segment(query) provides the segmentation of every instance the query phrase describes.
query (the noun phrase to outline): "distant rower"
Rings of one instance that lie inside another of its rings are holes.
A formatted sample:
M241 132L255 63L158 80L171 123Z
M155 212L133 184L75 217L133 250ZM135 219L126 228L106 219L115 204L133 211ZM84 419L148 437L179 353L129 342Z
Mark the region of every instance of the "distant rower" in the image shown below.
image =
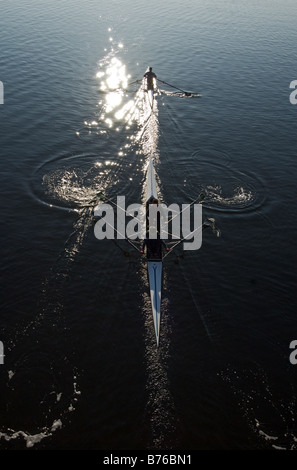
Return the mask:
M149 67L149 70L144 74L144 78L146 81L147 90L154 90L155 86L155 85L157 78L156 74L153 72L152 71L152 67Z

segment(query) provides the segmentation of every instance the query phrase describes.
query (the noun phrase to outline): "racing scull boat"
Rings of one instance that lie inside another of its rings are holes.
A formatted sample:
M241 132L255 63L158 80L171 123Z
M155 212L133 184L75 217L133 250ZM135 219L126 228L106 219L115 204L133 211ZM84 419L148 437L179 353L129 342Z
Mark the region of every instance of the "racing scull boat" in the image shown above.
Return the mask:
M157 346L159 345L160 329L161 303L162 274L162 254L154 259L154 256L151 256L147 246L147 264L149 284L151 301L153 317ZM146 207L153 198L158 199L154 166L153 165L152 159L150 156L147 170L146 187Z

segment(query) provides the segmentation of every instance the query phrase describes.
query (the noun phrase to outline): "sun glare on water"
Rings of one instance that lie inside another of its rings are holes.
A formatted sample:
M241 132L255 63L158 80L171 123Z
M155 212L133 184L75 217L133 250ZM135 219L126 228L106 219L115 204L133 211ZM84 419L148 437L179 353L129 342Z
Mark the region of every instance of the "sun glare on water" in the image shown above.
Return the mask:
M129 139L129 144L135 142L140 145L144 154L157 155L158 151L159 126L158 119L158 109L157 101L156 99L152 107L143 89L143 85L141 80L132 80L126 69L126 65L116 54L124 47L122 43L117 43L117 53L113 47L99 63L96 75L100 96L98 103L99 111L96 121L103 123L109 129L113 129L118 132L122 129L121 124L125 126L126 131L132 128L133 123L137 124L136 128L132 130Z
M126 72L126 67L121 60L113 56L107 65L104 69L102 68L97 72L96 77L100 79L99 90L105 94L104 107L104 112L109 115L105 120L109 127L112 127L113 123L113 117L118 120L123 120L127 112L131 107L131 103L123 103L125 96L125 91L128 86L128 81L130 77ZM122 43L120 47L123 47Z
M102 70L98 71L97 78L104 78L100 84L100 89L104 91L110 91L119 89L123 89L127 88L129 75L126 74L126 67L117 57L113 57L110 63L104 71Z

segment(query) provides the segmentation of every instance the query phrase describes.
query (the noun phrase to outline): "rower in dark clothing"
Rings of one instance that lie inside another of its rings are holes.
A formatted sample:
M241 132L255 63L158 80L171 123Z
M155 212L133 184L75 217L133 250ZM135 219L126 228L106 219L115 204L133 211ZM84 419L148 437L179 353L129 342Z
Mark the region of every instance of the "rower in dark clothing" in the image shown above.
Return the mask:
M147 90L154 90L155 88L155 82L157 79L156 73L152 72L152 67L149 67L149 69L144 75L144 79L146 80L146 84Z
M158 210L156 220L150 221L149 217L150 215L150 205L154 204L158 205L158 200L152 196L147 202L146 207L146 237L143 243L141 252L143 253L146 246L146 254L148 260L162 260L163 256L163 250L169 251L164 241L160 237L160 213ZM156 235L156 238L152 238L152 234Z
M144 253L144 249L146 248L146 253L148 261L149 260L162 260L163 256L163 252L164 250L169 251L169 250L166 246L165 242L159 237L155 239L153 239L149 238L149 231L146 238L143 242L142 248L141 252Z
M150 223L149 217L153 214L150 214L150 205L154 205L158 206L159 203L157 199L153 196L151 196L151 198L147 201L146 206L146 232L148 232ZM151 220L151 225L155 223L156 223L157 228L157 232L160 232L160 213L158 210L156 214L157 216L157 220L155 221Z

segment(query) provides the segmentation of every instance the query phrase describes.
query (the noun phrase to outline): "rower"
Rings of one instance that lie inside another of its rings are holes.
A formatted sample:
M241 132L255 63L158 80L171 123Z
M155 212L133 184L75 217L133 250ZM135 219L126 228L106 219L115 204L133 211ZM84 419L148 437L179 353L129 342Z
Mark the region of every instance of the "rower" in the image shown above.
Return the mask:
M143 243L141 253L144 253L145 246L146 248L147 260L162 260L163 256L163 250L169 251L163 239L160 238L160 211L155 212L153 220L150 220L150 206L153 205L159 206L159 200L152 195L151 198L147 201L146 206L146 238ZM156 238L151 238L153 233Z
M144 74L144 78L146 81L147 92L149 90L154 90L155 86L154 86L157 79L156 73L152 72L152 67L149 67L149 70Z
M143 242L141 253L144 253L144 249L146 248L146 255L148 260L157 260L161 261L163 257L163 250L169 251L163 239L160 238L159 234L157 234L157 238L152 240L149 236L149 232L148 230L146 238Z
M150 207L150 205L154 205L158 206L159 204L159 203L158 199L153 196L152 195L148 201L147 200L146 207L146 229L148 232L149 226ZM160 231L160 213L158 210L157 215L157 231Z

